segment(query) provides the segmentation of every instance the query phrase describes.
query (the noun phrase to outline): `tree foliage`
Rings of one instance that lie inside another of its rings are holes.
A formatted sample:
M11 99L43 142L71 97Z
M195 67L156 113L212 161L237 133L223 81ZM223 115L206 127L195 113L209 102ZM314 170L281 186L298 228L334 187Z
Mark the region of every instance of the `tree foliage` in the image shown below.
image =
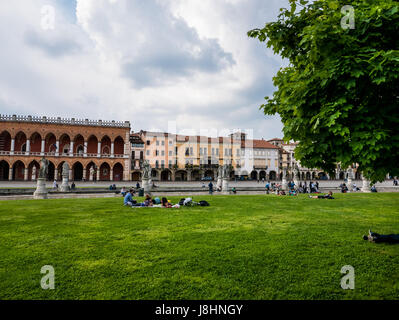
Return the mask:
M284 139L299 141L294 155L305 167L320 168L332 174L338 162L345 168L354 163L358 164L361 171L373 181L384 180L387 173L399 176L399 79L399 2L390 0L356 0L350 2L355 11L355 29L343 29L340 22L344 16L340 9L349 2L338 0L295 1L290 0L290 9L281 9L277 21L267 23L263 29L255 29L248 32L249 37L258 39L290 62L288 67L281 68L273 80L277 89L272 98L266 97L266 103L261 106L265 114L271 115L279 113L284 126Z

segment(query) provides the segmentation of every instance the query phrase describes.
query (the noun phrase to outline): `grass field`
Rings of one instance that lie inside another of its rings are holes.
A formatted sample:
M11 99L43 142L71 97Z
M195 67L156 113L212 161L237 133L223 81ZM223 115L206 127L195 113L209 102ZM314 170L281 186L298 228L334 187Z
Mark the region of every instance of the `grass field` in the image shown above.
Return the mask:
M208 200L212 206L175 209L133 209L121 206L121 198L98 199L29 201L0 201L0 299L399 299L399 245L374 244L361 239L369 228L380 233L399 233L399 194L337 194L335 200L314 200L306 197L249 196L196 196L195 200ZM55 269L55 290L43 290L40 286L42 265L52 265ZM340 285L342 275L340 271L345 264L355 267L355 290L343 290Z

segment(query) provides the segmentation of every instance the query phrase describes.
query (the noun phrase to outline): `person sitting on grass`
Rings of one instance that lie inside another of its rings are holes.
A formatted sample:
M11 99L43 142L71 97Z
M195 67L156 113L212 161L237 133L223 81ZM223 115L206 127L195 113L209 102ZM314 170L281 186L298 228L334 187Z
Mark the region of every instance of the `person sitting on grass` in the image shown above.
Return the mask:
M232 190L233 194L236 194L237 192L235 187L233 187Z
M123 197L125 196L127 192L126 191L125 187L122 187L120 192Z
M327 195L325 195L313 196L309 195L309 198L316 199L334 199L332 191L329 191Z
M377 190L375 185L374 184L371 188L371 192L375 192L376 194Z
M134 190L132 189L130 189L129 192L128 191L124 197L124 205L127 206L132 206L136 203L135 202L133 199Z
M369 231L369 235L364 235L363 238L365 240L369 240L370 242L379 243L385 242L386 243L390 243L392 244L399 243L399 234L395 234L383 235L376 233L375 233L370 230Z
M297 196L297 194L296 190L292 188L292 189L289 190L289 195L292 196Z
M286 194L287 193L283 190L279 190L278 193L279 196L285 196Z
M162 200L162 207L167 208L172 208L172 204L169 202L168 201L166 197L163 197Z

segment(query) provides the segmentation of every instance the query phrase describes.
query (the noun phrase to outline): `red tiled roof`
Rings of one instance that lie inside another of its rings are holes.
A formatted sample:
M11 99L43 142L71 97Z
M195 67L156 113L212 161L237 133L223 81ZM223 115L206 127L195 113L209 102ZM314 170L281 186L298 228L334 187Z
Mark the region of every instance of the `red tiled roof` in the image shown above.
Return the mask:
M265 140L253 140L253 148L262 149L278 149L280 148L276 146Z

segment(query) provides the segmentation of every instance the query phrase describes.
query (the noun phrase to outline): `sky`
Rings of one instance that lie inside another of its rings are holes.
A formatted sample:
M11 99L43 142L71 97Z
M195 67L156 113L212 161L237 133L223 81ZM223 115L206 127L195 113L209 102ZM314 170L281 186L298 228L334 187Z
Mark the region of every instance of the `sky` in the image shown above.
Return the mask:
M82 119L129 120L133 131L145 130L166 131L174 133L205 134L216 136L239 129L252 133L253 137L269 139L282 136L282 125L278 116L265 116L259 108L266 96L272 96L274 90L272 78L286 63L263 44L247 36L247 31L262 26L267 22L276 20L281 7L288 7L288 0L33 0L0 1L0 114L32 115Z

